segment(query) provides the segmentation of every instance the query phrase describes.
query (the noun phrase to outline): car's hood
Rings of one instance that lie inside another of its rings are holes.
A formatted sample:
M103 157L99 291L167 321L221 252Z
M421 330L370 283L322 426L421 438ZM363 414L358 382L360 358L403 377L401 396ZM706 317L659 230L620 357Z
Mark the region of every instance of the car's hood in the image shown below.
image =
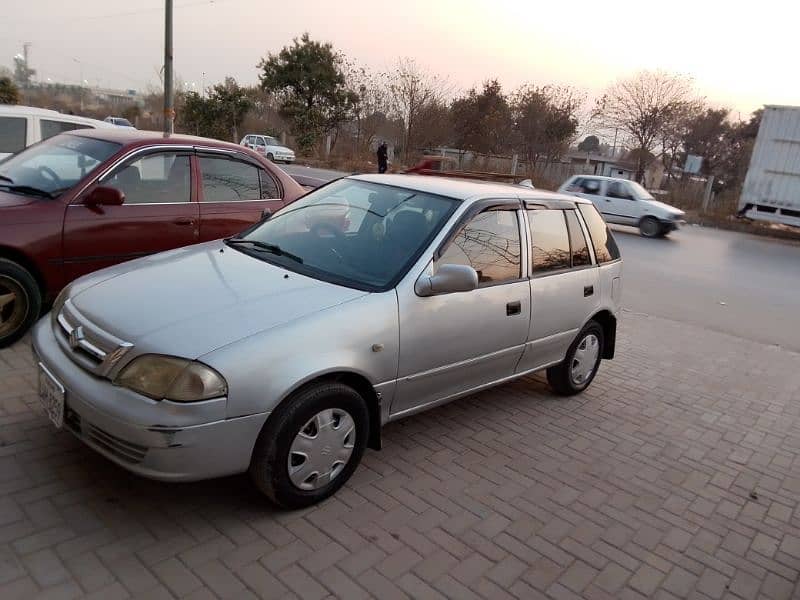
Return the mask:
M670 205L654 199L646 199L645 201L650 205L667 213L675 215L680 215L685 213L682 210Z
M18 194L14 194L6 191L0 190L0 208L16 207L30 204L35 199L31 196L27 196Z
M216 241L163 253L114 267L88 276L89 286L80 280L73 286L77 291L71 298L72 303L87 319L120 338L134 344L139 350L195 358L247 336L363 296L365 292L331 284L297 274L252 257Z
M284 146L278 145L273 145L268 147L279 151L283 151L289 153L293 153L293 151L289 148Z

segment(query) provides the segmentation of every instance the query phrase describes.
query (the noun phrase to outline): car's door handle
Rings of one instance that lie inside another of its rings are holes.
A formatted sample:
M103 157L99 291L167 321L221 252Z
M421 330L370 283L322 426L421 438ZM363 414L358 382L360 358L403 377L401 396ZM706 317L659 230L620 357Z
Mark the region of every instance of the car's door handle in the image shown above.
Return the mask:
M519 301L511 302L506 304L506 312L507 316L511 316L516 315L521 313L521 302Z
M179 217L174 220L173 221L174 224L179 225L193 225L195 221L193 218L187 217Z
M589 285L591 286L584 286L584 297L588 297L594 294L594 289L593 285Z

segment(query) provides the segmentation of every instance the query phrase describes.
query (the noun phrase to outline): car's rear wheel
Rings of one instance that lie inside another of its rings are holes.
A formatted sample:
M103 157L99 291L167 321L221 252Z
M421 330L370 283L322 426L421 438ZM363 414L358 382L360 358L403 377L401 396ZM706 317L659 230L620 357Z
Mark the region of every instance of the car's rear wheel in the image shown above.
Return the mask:
M35 321L41 311L42 296L36 281L28 271L15 262L5 259L0 259L0 348L8 346L21 338Z
M640 232L642 236L650 238L661 236L662 226L656 218L648 216L642 219L639 226Z
M604 340L602 327L596 321L590 321L580 332L570 347L563 362L547 370L547 376L548 382L555 393L565 396L575 395L586 389L595 377L602 357Z
M264 426L254 449L249 471L254 483L272 502L286 508L300 508L314 504L332 495L348 480L358 465L365 449L368 436L369 420L367 408L361 396L349 386L336 382L323 382L303 389L274 412Z

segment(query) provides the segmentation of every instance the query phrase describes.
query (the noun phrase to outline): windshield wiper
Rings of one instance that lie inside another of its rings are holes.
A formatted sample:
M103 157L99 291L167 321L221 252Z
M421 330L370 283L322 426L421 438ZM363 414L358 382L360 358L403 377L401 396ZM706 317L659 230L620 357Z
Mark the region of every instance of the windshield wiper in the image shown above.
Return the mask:
M5 175L0 174L0 180L3 180L13 184L13 179Z
M225 238L225 243L231 246L244 245L252 245L256 249L276 255L280 256L284 256L292 260L301 264L304 262L302 258L292 253L285 251L277 245L263 242L257 240L253 240L241 238Z
M22 194L39 196L51 199L57 197L53 194L45 190L31 186L23 185L18 185L0 184L1 185L10 191L14 192L18 192Z

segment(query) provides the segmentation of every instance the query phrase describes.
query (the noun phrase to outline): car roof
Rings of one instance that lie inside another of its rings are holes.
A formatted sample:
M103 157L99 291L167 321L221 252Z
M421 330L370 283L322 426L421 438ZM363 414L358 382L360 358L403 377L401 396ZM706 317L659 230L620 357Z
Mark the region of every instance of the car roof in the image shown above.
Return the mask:
M368 182L395 186L426 193L434 194L448 197L463 201L469 201L499 198L518 198L523 201L532 203L543 202L568 202L574 204L590 204L590 201L574 196L512 184L492 181L463 179L452 177L443 177L432 175L398 174L368 174L366 175L354 175L349 178Z
M611 181L625 181L629 182L633 180L620 177L603 176L599 175L589 174L575 174L568 179L571 180L578 178L587 178L600 180Z
M87 117L62 113L55 110L28 106L0 104L0 114L7 115L34 116L56 118L77 123L86 123L98 127L108 128L113 126L103 121Z
M242 146L228 142L202 137L179 134L166 134L162 132L140 130L132 128L120 127L106 123L110 127L99 130L84 129L71 131L66 134L98 139L128 145L144 145L152 143L200 146L211 146L239 151L243 150Z

